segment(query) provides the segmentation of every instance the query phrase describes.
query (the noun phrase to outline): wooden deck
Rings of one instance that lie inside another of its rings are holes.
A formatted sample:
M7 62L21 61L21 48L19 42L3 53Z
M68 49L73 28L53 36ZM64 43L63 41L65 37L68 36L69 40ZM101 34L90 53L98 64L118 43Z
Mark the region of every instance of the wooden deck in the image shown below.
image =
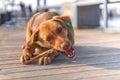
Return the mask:
M62 56L60 56L53 61L52 64L48 65L37 65L39 64L24 65L20 64L19 59L20 56L22 51L21 46L24 43L25 39L25 29L13 30L1 29L0 27L0 80L120 80L120 34L116 33L105 33L101 31L97 30L75 30L75 45L74 47L76 51L76 57L73 59L67 59L66 57Z

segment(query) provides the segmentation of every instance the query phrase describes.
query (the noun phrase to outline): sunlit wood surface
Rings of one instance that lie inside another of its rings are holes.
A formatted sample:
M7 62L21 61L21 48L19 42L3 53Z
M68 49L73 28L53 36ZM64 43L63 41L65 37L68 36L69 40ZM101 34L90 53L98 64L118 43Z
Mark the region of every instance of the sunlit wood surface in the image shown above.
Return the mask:
M52 64L48 65L39 65L35 63L36 64L24 65L20 64L19 59L20 56L22 52L21 46L24 44L25 40L25 29L23 28L18 29L14 30L11 30L0 28L0 80L120 80L120 34L118 33L106 33L102 31L98 30L75 30L75 43L74 47L76 51L76 57L73 59L69 59L64 56L60 56L53 61Z

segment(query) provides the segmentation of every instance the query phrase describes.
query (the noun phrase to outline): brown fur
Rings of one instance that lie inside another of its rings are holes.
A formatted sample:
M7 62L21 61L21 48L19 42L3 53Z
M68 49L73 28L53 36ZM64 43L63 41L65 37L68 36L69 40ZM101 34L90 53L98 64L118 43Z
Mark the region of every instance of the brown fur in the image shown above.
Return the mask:
M46 55L40 58L39 60L39 64L47 64L51 63L51 62L54 58L54 57L58 55L58 53L56 51L64 52L66 50L64 49L69 49L72 45L73 47L74 41L74 34L73 29L70 28L66 26L66 22L70 22L71 24L71 21L69 17L67 16L59 16L57 13L53 12L47 12L43 13L37 13L31 17L31 18L28 22L26 36L26 42L23 48L23 52L20 58L21 62L21 63L25 64L23 63L28 60L32 57L33 57L33 53L37 52L38 53L42 52L51 48L55 49L55 51L54 51L48 55ZM69 46L65 47L65 45L66 44Z

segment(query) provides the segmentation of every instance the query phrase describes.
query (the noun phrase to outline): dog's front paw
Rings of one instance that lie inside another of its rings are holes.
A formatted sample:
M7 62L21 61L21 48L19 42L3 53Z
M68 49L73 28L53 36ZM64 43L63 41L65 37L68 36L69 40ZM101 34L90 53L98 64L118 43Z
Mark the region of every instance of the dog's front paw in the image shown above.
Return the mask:
M59 53L55 51L52 53L50 53L43 56L39 58L39 59L38 63L42 65L46 65L51 63L54 58L59 55Z
M54 58L54 57L47 55L45 56L43 56L39 58L38 63L38 64L45 65L50 64Z
M20 62L23 64L27 64L27 61L29 61L31 57L32 59L33 55L29 53L23 53L20 58Z

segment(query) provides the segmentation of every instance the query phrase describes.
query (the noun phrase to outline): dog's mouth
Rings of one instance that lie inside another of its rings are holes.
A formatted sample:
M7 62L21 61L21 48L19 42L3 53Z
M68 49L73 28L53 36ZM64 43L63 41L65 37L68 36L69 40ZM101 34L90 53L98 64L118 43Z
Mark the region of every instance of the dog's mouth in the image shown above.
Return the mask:
M72 47L71 49L63 52L63 54L67 56L69 58L73 58L75 55L75 51Z

